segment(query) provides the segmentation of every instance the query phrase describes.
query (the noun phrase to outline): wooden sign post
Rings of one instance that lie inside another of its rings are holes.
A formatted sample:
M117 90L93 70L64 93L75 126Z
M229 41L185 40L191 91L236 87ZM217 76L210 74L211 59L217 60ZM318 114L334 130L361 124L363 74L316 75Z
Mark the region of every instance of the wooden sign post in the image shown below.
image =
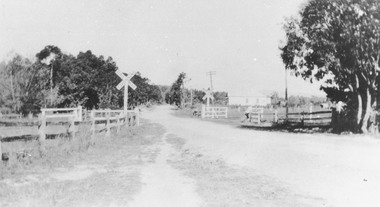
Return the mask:
M214 100L214 98L210 89L207 89L209 90L205 91L206 94L203 98L203 100L207 99L207 107L209 107L210 103L210 99L213 100Z
M128 86L129 86L134 90L138 87L133 83L129 80L136 74L136 72L132 72L132 73L126 76L119 70L117 70L116 73L122 80L122 82L121 82L117 85L117 89L120 90L124 87L124 112L126 115L128 108Z

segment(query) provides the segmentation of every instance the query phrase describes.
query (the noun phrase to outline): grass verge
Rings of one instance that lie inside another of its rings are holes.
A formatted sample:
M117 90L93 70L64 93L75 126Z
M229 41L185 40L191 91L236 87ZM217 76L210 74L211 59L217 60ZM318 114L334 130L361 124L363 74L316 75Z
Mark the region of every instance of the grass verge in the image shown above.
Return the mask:
M155 144L161 141L164 130L160 125L150 123L143 119L141 127L129 128L124 128L120 134L106 137L101 133L93 139L86 134L78 136L74 139L64 138L46 141L47 154L43 157L33 156L31 161L27 164L16 160L9 161L8 165L1 168L0 191L0 206L125 206L141 188L140 176L142 165L154 161L157 155ZM24 148L34 148L37 143L33 141L25 143L5 143L5 150Z

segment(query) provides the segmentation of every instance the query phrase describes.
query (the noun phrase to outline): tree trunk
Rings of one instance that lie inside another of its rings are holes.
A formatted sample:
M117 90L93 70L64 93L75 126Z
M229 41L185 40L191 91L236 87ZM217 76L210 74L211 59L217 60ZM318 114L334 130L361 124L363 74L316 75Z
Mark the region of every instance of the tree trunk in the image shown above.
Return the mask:
M359 88L359 80L357 75L355 75L356 84L355 85L355 90L354 90L357 94L357 112L356 123L355 130L358 131L356 130L360 129L362 118L362 97L359 91L358 92Z
M363 117L361 129L363 133L368 133L368 123L370 115L372 111L371 104L372 100L371 99L371 95L369 91L369 89L367 89L366 98L367 100L366 105L364 117Z
M11 79L10 77L11 81L10 79L11 83L11 88L12 100L13 112L15 112L16 108L15 94L14 89L13 77L13 73L11 73Z
M358 92L357 97L358 101L357 112L357 125L359 126L362 119L362 98L360 94Z

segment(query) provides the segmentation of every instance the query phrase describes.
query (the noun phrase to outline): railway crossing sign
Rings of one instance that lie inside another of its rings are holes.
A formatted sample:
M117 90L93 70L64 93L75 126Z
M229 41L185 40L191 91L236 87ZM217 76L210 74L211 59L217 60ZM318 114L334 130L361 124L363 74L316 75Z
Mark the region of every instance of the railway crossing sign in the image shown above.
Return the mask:
M209 107L210 103L210 99L213 100L214 100L214 98L211 90L209 88L206 92L205 90L206 95L203 97L203 100L207 99L207 107Z
M129 74L126 76L118 69L115 73L123 80L116 86L118 90L121 90L124 86L124 112L126 113L128 109L128 86L129 86L134 90L138 87L132 82L130 80L136 73L137 72L133 72Z

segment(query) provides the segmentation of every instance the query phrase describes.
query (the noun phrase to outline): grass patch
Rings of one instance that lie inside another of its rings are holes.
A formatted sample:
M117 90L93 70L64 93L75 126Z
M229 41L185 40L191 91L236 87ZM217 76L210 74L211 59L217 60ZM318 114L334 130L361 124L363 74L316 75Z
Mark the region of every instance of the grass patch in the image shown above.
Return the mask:
M155 160L158 153L154 146L159 142L165 131L162 126L143 120L140 127L123 128L120 134L112 134L109 138L100 133L92 139L87 133L83 135L77 135L74 140L67 137L51 140L46 140L46 156L40 158L39 156L33 157L32 163L27 165L19 162L15 164L10 164L1 170L0 189L0 206L125 206L141 188L140 174L142 166ZM11 150L28 147L34 148L37 141L4 143L7 150Z

